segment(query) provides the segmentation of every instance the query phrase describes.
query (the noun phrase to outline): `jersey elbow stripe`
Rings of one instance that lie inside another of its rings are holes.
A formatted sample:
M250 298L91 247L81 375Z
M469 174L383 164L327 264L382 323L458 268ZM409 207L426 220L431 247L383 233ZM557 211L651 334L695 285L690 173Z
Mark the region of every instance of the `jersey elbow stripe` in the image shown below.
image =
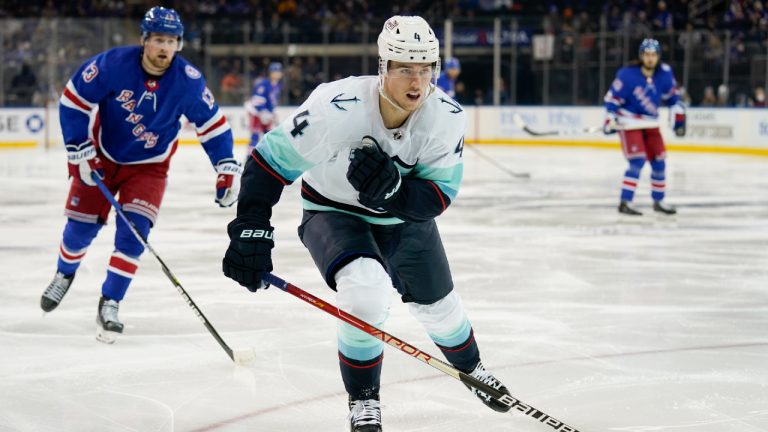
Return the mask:
M435 183L431 181L427 181L434 189L439 199L442 206L442 208L441 212L447 209L447 205L446 200L447 198Z
M251 151L251 157L262 169L275 178L285 187L293 182L284 178L275 171L261 156L258 151Z
M198 136L203 135L207 133L218 125L221 125L222 119L226 120L224 115L217 109L213 116L206 121L201 125L195 125Z
M87 115L98 105L88 101L80 95L70 81L64 89L60 98L60 103L64 106L77 110Z

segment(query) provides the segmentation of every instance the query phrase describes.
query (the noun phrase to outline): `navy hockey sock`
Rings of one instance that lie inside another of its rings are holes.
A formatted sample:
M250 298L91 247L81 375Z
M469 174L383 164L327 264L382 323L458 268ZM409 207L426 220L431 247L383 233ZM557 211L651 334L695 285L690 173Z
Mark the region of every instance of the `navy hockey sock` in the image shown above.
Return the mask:
M446 347L436 344L443 353L448 361L458 369L465 372L471 372L480 361L479 348L474 338L473 331L470 331L470 334L467 340L461 344L451 347Z
M383 353L373 359L365 361L354 360L345 356L339 351L339 361L342 378L347 392L353 400L369 399L378 395L383 358Z

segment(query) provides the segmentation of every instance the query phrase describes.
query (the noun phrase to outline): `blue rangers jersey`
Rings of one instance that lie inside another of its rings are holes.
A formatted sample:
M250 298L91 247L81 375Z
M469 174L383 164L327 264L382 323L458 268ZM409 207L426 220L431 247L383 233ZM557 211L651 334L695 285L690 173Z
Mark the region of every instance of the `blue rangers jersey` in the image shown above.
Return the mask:
M436 83L439 88L443 90L446 94L452 98L455 98L455 81L448 76L444 70L440 75Z
M273 85L269 78L263 78L255 83L253 88L251 97L245 104L246 111L253 116L260 117L262 123L267 124L272 121L274 114L274 110L278 104L280 98L282 87L281 81Z
M183 115L194 124L200 140L213 166L222 159L232 158L233 139L229 123L219 109L200 71L177 54L166 72L159 77L149 75L141 67L141 46L115 48L92 57L79 68L67 84L60 99L60 118L65 144L79 144L91 139L110 160L122 164L156 163L166 160L175 149Z
M634 128L658 128L658 110L662 105L671 106L680 103L676 81L670 66L662 62L651 77L644 76L639 65L624 67L618 71L616 77L604 98L606 110L617 115L619 125L628 126Z

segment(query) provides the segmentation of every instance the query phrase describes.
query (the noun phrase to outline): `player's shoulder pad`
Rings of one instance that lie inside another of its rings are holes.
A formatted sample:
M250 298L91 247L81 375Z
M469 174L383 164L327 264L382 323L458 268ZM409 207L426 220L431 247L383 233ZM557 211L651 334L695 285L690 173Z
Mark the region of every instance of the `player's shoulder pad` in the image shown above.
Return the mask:
M445 91L438 87L436 87L434 93L429 98L425 104L425 111L430 112L435 111L431 114L437 117L436 119L444 118L448 121L454 122L461 118L462 120L466 117L466 113L463 107L457 101L446 94Z
M205 79L203 73L196 67L183 57L177 53L174 59L172 67L175 79L179 79L185 81L190 86L194 88L205 86Z
M439 141L451 146L466 133L466 112L461 105L439 88L438 87L421 108L423 111L419 117L419 123L422 125L419 129L423 127L435 138Z
M353 76L319 85L310 96L315 104L322 105L322 109L328 112L345 113L351 113L363 109L365 100L370 98L370 89L368 79L370 77L362 77Z
M86 64L94 62L99 69L103 72L109 69L121 70L125 64L136 62L136 57L140 55L141 49L140 47L132 46L126 47L115 47L94 56L86 62Z

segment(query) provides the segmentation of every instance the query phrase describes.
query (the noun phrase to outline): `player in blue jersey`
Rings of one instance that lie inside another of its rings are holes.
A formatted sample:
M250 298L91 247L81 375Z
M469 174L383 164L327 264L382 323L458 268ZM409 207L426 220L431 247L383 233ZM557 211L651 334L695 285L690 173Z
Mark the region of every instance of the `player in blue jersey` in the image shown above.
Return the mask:
M233 158L233 139L229 124L219 109L200 72L177 53L182 49L183 26L177 13L172 9L152 7L140 23L141 46L115 48L92 57L78 69L67 84L60 99L60 120L69 163L69 172L72 179L65 209L67 220L61 241L55 277L41 297L41 307L46 313L56 308L70 287L79 266L90 244L107 220L110 204L97 187L90 173L96 173L119 200L125 213L145 239L156 221L165 189L170 160L177 147L181 114L195 125L199 139L214 168L215 180L215 201L222 207L231 206L237 199L241 167ZM118 308L138 267L143 247L121 218L116 218L115 248L108 265L106 278L102 286L97 315L97 340L111 344L124 327L118 318Z
M445 60L444 69L437 81L437 87L443 90L446 94L452 98L456 99L455 89L456 81L461 72L460 63L458 59L454 57L450 57Z
M245 107L249 120L251 131L251 139L248 146L247 155L254 149L263 135L271 130L275 121L275 116L274 111L278 104L282 89L282 81L283 73L282 64L278 62L272 62L268 68L268 77L257 80L253 88L251 97L245 103Z
M379 37L379 76L351 77L320 85L291 116L262 138L246 164L236 218L228 226L230 244L223 260L223 273L253 291L266 287L262 277L272 269L271 251L274 243L270 218L285 186L301 178L304 215L298 233L329 287L337 292L338 307L378 327L386 321L394 289L448 360L458 369L506 393L506 388L481 363L479 349L459 295L455 291L450 269L434 218L443 213L456 198L463 175L463 137L466 126L466 114L462 107L434 85L440 69L438 38L423 18L396 16L387 20ZM339 367L349 399L349 421L352 431L381 431L379 395L383 356L383 342L343 322L337 329ZM495 411L508 411L509 407L473 388L473 393Z
M686 131L686 109L679 96L675 78L670 66L660 62L661 50L659 42L653 39L644 39L639 48L639 64L621 68L603 100L607 111L603 129L605 134L619 133L623 152L630 165L624 175L618 211L624 215L639 216L643 214L631 206L642 169L647 159L651 167L651 195L654 202L653 207L655 212L666 215L673 215L677 210L664 204L665 191L666 149L659 129L658 120L659 108L663 105L669 106L672 119L672 127L676 135L682 137Z

